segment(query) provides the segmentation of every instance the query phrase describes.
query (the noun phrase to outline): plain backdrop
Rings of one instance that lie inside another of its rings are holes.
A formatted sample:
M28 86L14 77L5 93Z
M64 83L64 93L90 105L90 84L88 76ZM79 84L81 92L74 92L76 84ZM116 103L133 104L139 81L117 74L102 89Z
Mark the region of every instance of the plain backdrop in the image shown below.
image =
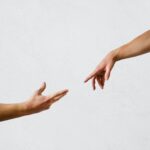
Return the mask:
M91 83L84 84L83 81L109 51L129 41L150 28L150 0L49 0L0 0L0 103L9 103L26 101L44 80L47 84L47 88L44 94L49 94L68 87L70 91L67 96L51 107L51 109L42 113L3 122L0 123L0 150L97 150L150 150L150 97L149 93L150 85L150 54L118 62L113 69L110 79L107 83L103 91L98 88L94 93L92 90Z

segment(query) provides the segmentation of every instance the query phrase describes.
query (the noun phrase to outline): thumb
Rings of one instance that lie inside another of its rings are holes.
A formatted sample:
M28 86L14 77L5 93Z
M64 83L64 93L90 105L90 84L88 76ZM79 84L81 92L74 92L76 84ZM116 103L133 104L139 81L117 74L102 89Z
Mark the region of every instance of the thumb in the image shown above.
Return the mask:
M46 88L46 83L44 81L41 86L36 92L36 94L41 95L39 94L43 94L42 93Z

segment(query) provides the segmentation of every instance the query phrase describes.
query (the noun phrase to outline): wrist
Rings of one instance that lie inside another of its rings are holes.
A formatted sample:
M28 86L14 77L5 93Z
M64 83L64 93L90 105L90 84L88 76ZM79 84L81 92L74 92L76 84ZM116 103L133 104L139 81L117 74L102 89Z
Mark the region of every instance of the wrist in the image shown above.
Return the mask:
M19 103L18 106L17 104L18 112L21 116L28 115L30 114L28 110L27 103L28 102L22 102L24 103Z
M114 61L118 61L122 59L121 55L122 47L118 48L114 50L111 52L113 56L112 56L114 60Z
M114 49L116 50L112 50L109 54L109 55L114 62L118 61L119 59L119 54L118 56L119 50L120 49Z
M116 61L117 61L128 58L129 57L131 56L127 56L129 55L126 53L130 51L129 47L131 46L128 44L126 44L114 50L115 56Z

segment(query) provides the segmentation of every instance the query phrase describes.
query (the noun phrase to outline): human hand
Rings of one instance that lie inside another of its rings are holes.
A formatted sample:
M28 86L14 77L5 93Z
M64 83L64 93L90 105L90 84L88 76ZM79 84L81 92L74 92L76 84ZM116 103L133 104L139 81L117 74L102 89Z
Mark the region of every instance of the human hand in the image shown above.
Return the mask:
M27 101L24 103L25 109L27 114L31 114L36 113L49 109L51 105L60 99L67 94L68 90L67 89L57 92L53 94L48 95L46 96L42 95L42 93L45 89L46 88L46 84L45 81L37 91L35 91L35 92L31 98Z
M104 87L105 81L109 79L111 71L117 59L116 58L116 51L111 51L111 52L106 55L106 56L99 64L91 74L86 78L84 82L88 82L91 78L92 80L92 85L94 91L96 88L96 80L101 89L105 88Z

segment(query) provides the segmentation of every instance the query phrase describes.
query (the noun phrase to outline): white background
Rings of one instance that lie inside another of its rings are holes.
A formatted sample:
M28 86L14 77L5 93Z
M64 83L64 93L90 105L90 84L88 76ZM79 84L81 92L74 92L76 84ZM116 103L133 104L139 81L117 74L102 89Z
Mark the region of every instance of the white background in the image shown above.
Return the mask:
M44 94L48 94L66 88L70 90L67 96L57 103L49 110L42 113L0 123L0 150L150 150L150 97L149 93L150 83L150 58L149 54L139 57L118 62L115 66L110 78L102 92L98 87L97 91L93 92L91 87L91 83L83 84L85 78L95 67L104 56L111 50L129 41L150 28L150 0L49 0L0 0L0 99L1 103L9 103L26 101L44 80L47 84L47 88Z

